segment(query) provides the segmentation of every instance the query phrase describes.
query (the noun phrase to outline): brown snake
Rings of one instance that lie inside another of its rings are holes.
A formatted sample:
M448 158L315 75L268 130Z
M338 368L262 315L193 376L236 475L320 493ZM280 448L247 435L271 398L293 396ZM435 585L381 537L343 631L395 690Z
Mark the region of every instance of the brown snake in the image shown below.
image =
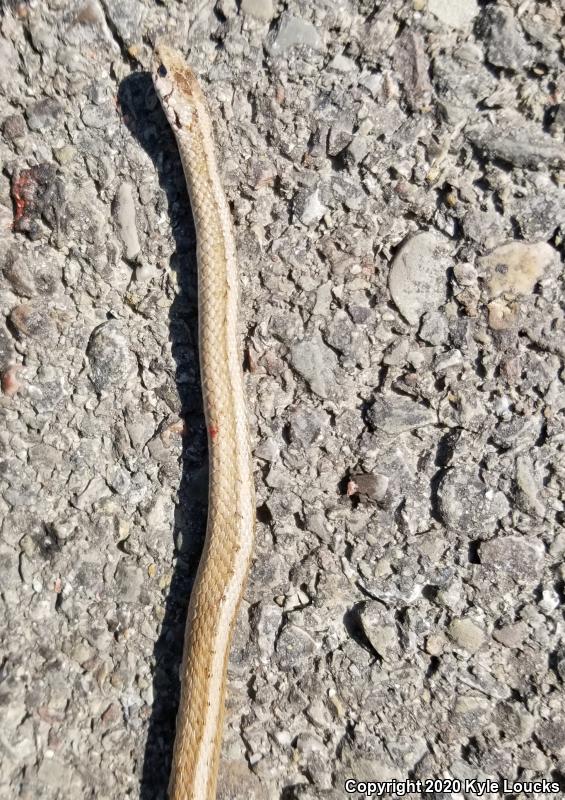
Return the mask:
M162 44L157 44L152 69L155 88L176 138L188 188L197 237L200 366L204 406L208 435L210 478L207 528L204 549L190 598L181 673L181 694L169 791L170 800L214 800L222 733L227 665L232 632L251 557L255 520L255 503L242 370L237 338L238 281L235 246L229 209L222 189L214 149L212 124L203 93L193 72L186 64L181 54Z

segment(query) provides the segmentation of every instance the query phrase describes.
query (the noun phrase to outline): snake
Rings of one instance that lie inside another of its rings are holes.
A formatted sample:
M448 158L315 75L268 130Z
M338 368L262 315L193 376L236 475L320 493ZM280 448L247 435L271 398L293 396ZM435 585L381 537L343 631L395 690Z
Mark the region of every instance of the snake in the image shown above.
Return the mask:
M180 673L181 689L169 786L170 800L211 800L215 799L223 729L228 662L231 641L240 601L245 587L252 553L255 527L255 498L242 363L238 343L238 274L233 223L222 185L215 150L212 117L195 73L187 64L181 53L158 40L154 49L151 69L155 90L177 143L195 225L198 284L198 321L200 376L207 433L209 466L208 511L204 547L190 596Z

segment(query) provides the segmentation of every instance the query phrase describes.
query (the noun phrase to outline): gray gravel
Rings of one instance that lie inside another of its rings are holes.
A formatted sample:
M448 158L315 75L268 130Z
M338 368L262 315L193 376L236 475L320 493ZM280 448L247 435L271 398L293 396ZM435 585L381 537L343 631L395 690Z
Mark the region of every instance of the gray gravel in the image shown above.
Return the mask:
M344 780L449 778L563 781L565 776L564 475L565 344L561 276L565 222L565 29L559 3L540 0L407 2L236 0L195 3L103 0L4 2L0 28L0 290L1 462L0 483L0 798L165 799L173 736L184 614L204 533L207 478L206 446L198 377L194 233L176 149L146 71L155 37L164 34L187 53L202 81L214 116L221 169L235 224L241 270L241 325L256 473L258 522L256 555L235 635L219 789L223 800L336 800L345 796ZM453 796L477 797L472 786Z

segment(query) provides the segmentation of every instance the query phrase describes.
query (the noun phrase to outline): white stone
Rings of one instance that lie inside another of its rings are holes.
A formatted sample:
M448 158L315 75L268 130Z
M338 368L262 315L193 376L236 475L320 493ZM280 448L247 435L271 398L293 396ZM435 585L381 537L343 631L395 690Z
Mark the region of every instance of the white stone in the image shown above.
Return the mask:
M451 249L449 242L446 238L435 232L421 232L410 238L402 247L394 259L389 276L389 287L393 300L401 313L410 324L417 325L425 312L437 309L447 301L447 271L451 263L450 253Z
M456 29L463 30L469 27L479 10L476 0L429 0L428 5L428 10L442 22L447 25Z

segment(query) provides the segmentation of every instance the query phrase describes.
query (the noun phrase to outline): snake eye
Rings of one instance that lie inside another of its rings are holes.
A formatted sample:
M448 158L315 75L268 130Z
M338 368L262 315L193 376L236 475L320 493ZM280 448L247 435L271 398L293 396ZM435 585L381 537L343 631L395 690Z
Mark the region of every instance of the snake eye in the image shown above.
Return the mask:
M162 64L160 64L157 71L159 76L161 77L165 77L167 75L167 71L166 67Z

